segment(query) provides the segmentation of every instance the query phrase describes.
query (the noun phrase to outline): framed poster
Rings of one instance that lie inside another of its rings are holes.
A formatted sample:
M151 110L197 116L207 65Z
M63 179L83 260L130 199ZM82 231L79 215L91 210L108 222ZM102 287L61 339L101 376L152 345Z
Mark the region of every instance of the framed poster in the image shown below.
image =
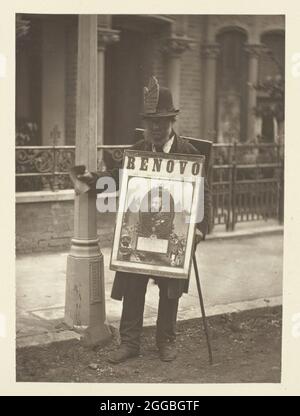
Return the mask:
M157 153L141 151L127 150L124 154L118 213L117 213L110 268L114 270L174 278L188 278L191 265L193 242L196 222L200 222L203 217L204 173L205 156Z

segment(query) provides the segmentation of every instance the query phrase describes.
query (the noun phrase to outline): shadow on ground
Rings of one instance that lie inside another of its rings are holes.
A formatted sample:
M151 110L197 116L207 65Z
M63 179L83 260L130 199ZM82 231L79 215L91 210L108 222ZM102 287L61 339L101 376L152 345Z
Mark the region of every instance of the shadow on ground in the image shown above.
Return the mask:
M119 365L111 365L107 361L110 351L117 346L117 337L106 347L93 349L85 347L78 341L68 341L42 346L21 348L17 350L16 380L24 382L54 382L141 383L274 383L280 383L281 365L281 307L272 308L268 308L216 316L208 318L214 357L214 362L211 367L208 363L207 347L201 320L195 319L179 322L177 336L178 357L176 361L169 363L164 363L159 360L155 345L155 327L144 328L141 355L137 357Z

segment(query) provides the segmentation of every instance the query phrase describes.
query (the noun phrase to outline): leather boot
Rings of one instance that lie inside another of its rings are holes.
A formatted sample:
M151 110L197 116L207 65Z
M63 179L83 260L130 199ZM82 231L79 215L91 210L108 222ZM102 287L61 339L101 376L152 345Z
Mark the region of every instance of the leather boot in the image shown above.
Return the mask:
M117 364L125 361L131 358L135 357L139 355L139 350L131 348L123 344L124 345L121 344L119 348L111 353L109 358L108 359L109 363Z
M159 352L159 356L161 360L162 361L169 362L175 360L177 356L177 353L175 343L165 343L158 346Z

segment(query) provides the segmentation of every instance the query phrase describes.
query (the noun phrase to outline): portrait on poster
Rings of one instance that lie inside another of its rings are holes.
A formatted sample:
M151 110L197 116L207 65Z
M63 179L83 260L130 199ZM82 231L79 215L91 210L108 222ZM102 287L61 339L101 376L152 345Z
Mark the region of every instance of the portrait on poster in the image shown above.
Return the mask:
M195 228L196 223L202 220L203 212L201 208L203 200L202 196L204 167L204 156L158 154L154 156L152 152L136 151L125 151L123 164L122 181L111 259L111 269L151 275L178 278L188 278L189 274Z

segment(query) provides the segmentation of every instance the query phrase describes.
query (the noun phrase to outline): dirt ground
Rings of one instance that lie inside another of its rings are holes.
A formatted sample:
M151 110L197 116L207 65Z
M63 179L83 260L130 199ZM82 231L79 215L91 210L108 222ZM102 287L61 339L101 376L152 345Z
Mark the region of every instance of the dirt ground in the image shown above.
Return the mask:
M268 308L216 316L208 318L214 361L213 365L209 366L207 347L202 322L199 318L180 322L178 324L177 338L178 356L176 360L170 363L160 362L155 345L155 327L144 328L141 355L126 362L118 365L111 365L107 360L110 351L117 346L117 335L108 346L93 349L85 347L78 341L70 341L55 343L45 346L21 348L17 350L16 380L24 382L60 382L135 383L252 383L279 383L281 375L281 307L272 308Z

